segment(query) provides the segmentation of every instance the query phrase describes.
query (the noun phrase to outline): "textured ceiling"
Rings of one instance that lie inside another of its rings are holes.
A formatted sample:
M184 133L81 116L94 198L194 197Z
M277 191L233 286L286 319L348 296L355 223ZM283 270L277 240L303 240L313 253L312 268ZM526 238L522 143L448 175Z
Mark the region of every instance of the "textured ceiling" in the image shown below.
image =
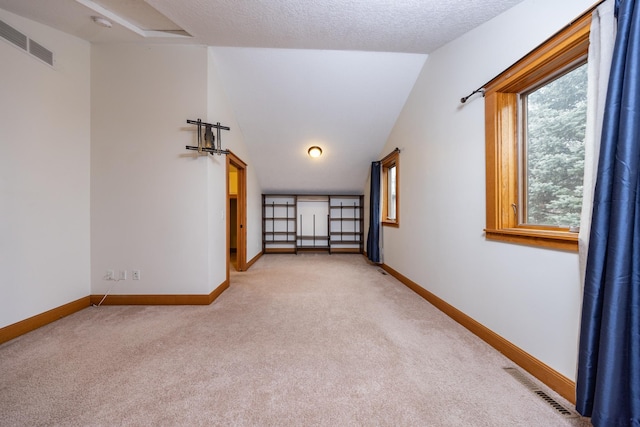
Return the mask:
M126 22L142 30L166 30L180 28L194 37L186 42L218 46L251 47L429 53L523 0L273 0L14 0L0 0L0 8L37 21L93 42L144 41L145 37L159 37L154 33L150 34L122 31ZM108 30L97 27L88 18L99 10L121 17L122 24L115 22L114 28ZM156 24L167 28L151 28Z
M54 0L0 0L0 8L95 43L135 42L140 43L190 43L214 46L214 58L224 87L235 112L263 191L293 191L310 193L362 191L370 161L378 157L429 53L523 0ZM305 151L312 144L322 145L325 154L312 163ZM115 24L109 29L97 26L90 19L95 15L107 17Z
M428 53L484 22L517 3L521 0L316 0L275 0L271 1L239 0L197 1L149 0L150 4L171 17L193 35L209 45L227 46L354 50Z

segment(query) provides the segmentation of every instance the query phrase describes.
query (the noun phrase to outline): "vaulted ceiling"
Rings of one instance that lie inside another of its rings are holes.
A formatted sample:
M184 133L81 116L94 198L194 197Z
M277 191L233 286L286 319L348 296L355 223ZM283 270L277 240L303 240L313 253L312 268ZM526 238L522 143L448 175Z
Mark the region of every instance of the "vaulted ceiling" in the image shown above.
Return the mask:
M183 43L215 46L214 55L221 79L236 116L264 192L291 191L310 193L362 191L370 162L378 157L429 53L518 3L522 0L222 0L0 0L0 8L44 24L94 43L136 42L141 43ZM323 146L323 156L312 163L305 153L310 144ZM113 24L111 28L99 27L92 20L93 15L106 18Z

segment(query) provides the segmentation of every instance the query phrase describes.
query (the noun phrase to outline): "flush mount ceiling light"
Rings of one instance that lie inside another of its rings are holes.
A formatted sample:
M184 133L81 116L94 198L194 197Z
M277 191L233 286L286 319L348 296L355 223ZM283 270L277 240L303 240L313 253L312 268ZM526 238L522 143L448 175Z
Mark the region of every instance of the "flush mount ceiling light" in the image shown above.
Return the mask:
M100 26L107 28L111 28L112 26L112 22L105 18L98 16L93 16L90 18L94 21L93 22Z
M313 146L308 149L308 155L313 158L316 158L321 156L322 154L322 149L318 146Z

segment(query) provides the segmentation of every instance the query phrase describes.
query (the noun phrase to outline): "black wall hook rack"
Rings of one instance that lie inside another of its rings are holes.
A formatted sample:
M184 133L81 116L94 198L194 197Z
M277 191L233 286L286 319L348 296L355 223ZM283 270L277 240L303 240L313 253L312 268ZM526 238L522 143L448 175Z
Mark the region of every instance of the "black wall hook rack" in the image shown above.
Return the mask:
M229 151L221 148L221 130L225 130L229 131L230 127L223 126L218 122L214 124L204 122L200 119L194 120L187 120L187 124L193 124L197 126L197 138L198 146L186 146L186 150L194 150L200 152L205 152L211 154L211 155L216 154L220 155L225 154L229 154ZM216 128L216 136L213 135L213 129ZM216 139L217 141L217 147L216 144Z

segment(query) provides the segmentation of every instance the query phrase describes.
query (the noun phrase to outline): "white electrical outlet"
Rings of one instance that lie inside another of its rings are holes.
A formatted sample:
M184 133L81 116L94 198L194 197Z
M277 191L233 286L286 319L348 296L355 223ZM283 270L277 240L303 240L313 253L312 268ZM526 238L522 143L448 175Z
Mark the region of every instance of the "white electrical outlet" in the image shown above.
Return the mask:
M119 280L126 280L127 278L127 271L125 270L120 270L119 273Z
M110 269L109 269L106 271L105 280L114 280L114 270Z
M132 280L140 280L140 270L132 270Z

